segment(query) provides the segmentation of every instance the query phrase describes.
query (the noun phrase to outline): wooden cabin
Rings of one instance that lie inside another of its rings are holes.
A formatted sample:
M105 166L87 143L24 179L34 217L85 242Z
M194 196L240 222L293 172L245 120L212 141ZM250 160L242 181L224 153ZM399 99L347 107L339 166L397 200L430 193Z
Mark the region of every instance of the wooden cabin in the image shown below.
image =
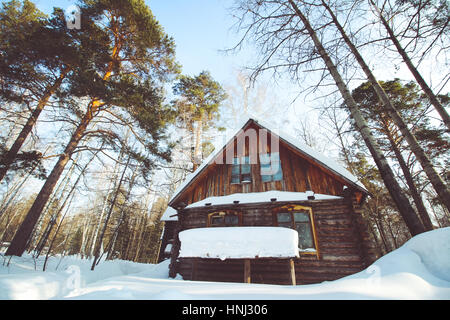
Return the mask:
M278 284L309 284L333 280L364 270L374 259L367 232L361 217L361 206L368 193L353 175L333 161L316 152L290 136L273 129L263 121L250 118L223 147L215 150L184 182L176 191L169 202L170 207L163 217L165 228L162 240L160 261L171 252L170 276L180 274L185 280L244 282ZM254 257L250 259L229 258L225 259L201 257L179 257L181 243L178 236L181 231L196 228L213 228L217 227L277 227L292 228L298 232L299 255L286 260L274 257Z

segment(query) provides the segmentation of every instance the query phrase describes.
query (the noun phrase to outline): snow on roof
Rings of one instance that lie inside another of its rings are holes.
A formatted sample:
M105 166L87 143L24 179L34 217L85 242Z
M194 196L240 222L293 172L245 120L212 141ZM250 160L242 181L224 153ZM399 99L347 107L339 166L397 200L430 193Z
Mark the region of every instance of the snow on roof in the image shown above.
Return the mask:
M180 186L176 190L169 201L169 203L174 200L189 183L209 164L238 133L251 119L256 123L274 133L282 140L283 140L304 154L314 159L329 169L357 186L364 191L368 192L364 186L359 182L357 178L335 161L326 157L305 144L301 143L300 141L284 131L274 129L270 124L252 115L247 116L249 117L243 119L233 132L230 139L216 147L214 151L208 156L194 172L188 175Z
M217 227L215 228L199 228L186 230L179 233L179 237L181 244L179 257L218 258L222 260L233 258L249 258L276 257L280 258L299 257L298 240L298 234L296 230L278 227Z
M178 221L178 216L172 216L177 214L177 211L171 207L169 205L166 210L161 217L160 221Z
M191 204L186 207L187 209L197 207L201 207L208 203L212 205L220 205L231 204L235 201L239 201L240 205L241 204L268 202L272 199L276 199L276 201L304 201L308 200L308 196L314 195L315 200L336 199L341 199L342 197L330 195L315 194L311 191L303 192L288 192L284 191L270 190L272 191L249 193L237 193L224 196L212 197L207 198L197 202Z
M165 255L166 254L170 254L172 249L172 244L168 243L170 244L167 244L164 250Z

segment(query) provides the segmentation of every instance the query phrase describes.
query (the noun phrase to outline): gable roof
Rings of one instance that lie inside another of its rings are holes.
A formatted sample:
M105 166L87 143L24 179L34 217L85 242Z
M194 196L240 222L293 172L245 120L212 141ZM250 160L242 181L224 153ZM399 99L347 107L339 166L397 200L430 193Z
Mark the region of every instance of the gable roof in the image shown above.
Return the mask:
M232 142L237 134L252 122L263 129L267 129L271 134L275 134L280 140L289 145L303 155L329 170L339 176L349 184L365 194L369 194L365 187L359 182L357 178L335 161L321 154L305 144L301 143L298 139L294 138L287 133L280 130L275 130L271 129L271 125L264 121L252 115L245 119L243 126L238 126L231 138L224 144L213 151L201 164L196 170L187 176L181 185L177 188L169 201L169 206L172 206L177 197L190 185L197 179L201 172L205 170L208 165L212 163L215 158L220 155L223 150Z

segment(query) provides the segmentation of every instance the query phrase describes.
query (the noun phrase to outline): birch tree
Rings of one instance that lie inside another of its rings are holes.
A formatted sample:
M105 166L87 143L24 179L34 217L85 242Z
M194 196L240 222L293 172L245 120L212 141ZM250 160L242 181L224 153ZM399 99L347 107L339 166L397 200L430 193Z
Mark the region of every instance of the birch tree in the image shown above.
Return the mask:
M450 191L446 184L440 175L436 170L427 155L419 144L416 138L411 132L399 112L391 102L388 96L376 79L369 67L360 53L347 34L330 7L324 0L322 0L321 4L327 11L331 17L333 23L339 31L342 38L347 45L370 82L378 98L383 104L385 109L389 114L400 131L407 141L412 151L415 155L428 177L431 183L435 189L442 203L450 210ZM433 99L437 99L435 96Z
M407 52L400 42L390 25L388 19L380 8L379 8L374 0L369 0L370 3L377 15L381 24L385 29L389 39L391 40L393 44L417 82L428 97L431 103L439 114L449 131L450 129L450 116L444 107L440 102L437 96L424 79L412 61ZM448 14L449 10L448 3L443 2L436 10L436 12L441 12L443 18L441 22L437 18L433 20L439 24L437 29L438 36L448 36L450 24L450 19ZM427 7L432 6L432 1L420 1L415 6L417 9L417 14L412 15L414 18L426 16L425 12L420 13ZM409 26L413 26L415 25L420 26L420 22L416 22L415 24L410 23ZM407 1L400 1L406 4ZM404 9L402 6L400 10ZM433 44L436 41L432 41Z
M320 39L318 34L301 8L294 0L286 1L249 1L241 2L241 9L248 10L243 14L251 16L250 22L246 26L245 21L241 20L240 24L245 30L246 35L251 34L261 42L265 41L263 45L265 49L264 53L263 64L267 65L276 54L280 55L280 52L288 52L288 58L284 68L294 73L308 63L322 61L342 96L346 105L378 168L385 184L389 191L412 235L415 235L424 231L424 227L401 189L389 164L376 141L349 90L337 67ZM301 48L288 46L293 43L301 43L306 45ZM257 70L262 71L261 65ZM284 67L277 64L278 68ZM313 50L304 51L308 48Z

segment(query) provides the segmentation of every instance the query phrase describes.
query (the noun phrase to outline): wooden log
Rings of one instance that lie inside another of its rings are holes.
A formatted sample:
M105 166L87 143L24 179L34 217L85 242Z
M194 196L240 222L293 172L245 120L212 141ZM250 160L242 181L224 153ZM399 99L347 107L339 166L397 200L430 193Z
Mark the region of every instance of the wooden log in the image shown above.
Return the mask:
M250 259L245 259L244 262L244 283L251 283L251 268Z
M295 266L294 261L293 259L289 259L289 265L291 281L292 285L294 286L296 285L296 281Z
M196 280L197 263L197 259L193 259L192 263L192 267L191 280Z

